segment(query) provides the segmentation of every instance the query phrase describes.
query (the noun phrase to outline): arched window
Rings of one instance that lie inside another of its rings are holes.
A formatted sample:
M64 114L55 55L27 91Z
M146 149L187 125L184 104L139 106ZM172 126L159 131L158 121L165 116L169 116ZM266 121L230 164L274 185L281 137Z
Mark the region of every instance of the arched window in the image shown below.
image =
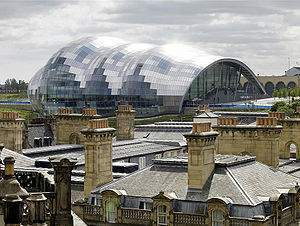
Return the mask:
M287 86L288 89L291 89L296 87L296 83L292 81L288 83Z
M265 84L265 89L267 93L267 94L272 95L273 91L275 87L273 83L269 81Z
M219 210L213 210L212 215L212 226L223 226L224 224L225 219L224 218L223 212Z
M157 212L157 225L160 226L164 226L168 224L167 219L167 209L165 205L160 205L159 207L158 205Z
M107 201L106 204L106 221L110 223L116 223L117 213L117 208L114 201Z
M72 133L69 137L69 143L72 144L80 144L80 139L78 134L76 133Z
M281 89L285 88L285 84L281 81L276 84L276 89Z
M296 159L297 155L297 150L298 152L297 147L298 146L294 143L290 143L287 148L288 148L288 150L290 154L290 159L294 159L292 160Z

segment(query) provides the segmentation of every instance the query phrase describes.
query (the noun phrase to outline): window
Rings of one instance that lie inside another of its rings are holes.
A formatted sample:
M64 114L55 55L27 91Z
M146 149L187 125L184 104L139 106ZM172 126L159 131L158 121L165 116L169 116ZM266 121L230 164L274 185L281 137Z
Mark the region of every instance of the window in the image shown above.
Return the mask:
M158 205L157 214L157 218L158 226L163 226L168 224L167 219L167 215L166 206L164 205L160 205L159 207Z
M224 219L223 212L219 210L214 210L212 213L212 226L223 226L224 224Z
M142 169L146 167L146 157L139 157L139 169Z
M142 201L140 201L139 205L139 209L146 209L146 203Z
M106 204L106 218L107 222L111 223L115 223L116 222L117 214L117 209L115 203L112 201L107 201Z
M156 154L155 157L155 159L161 159L162 158L162 154Z

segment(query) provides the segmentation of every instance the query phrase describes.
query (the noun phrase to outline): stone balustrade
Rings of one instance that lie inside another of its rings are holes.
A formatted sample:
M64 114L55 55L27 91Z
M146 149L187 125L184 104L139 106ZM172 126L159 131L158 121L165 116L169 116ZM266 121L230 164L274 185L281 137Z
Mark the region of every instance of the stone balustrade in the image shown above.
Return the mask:
M127 223L129 219L129 221L133 220L133 223L135 220L135 222L139 220L146 221L150 221L151 217L151 211L149 210L134 209L126 208L122 208L122 221L125 221L122 223Z
M100 215L101 213L101 207L96 205L85 205L84 208L84 214L87 215Z
M203 215L190 214L182 213L174 213L174 224L177 225L206 225L206 217Z
M291 206L284 208L282 211L281 225L290 225L293 221L293 215L292 210L293 212L292 206Z

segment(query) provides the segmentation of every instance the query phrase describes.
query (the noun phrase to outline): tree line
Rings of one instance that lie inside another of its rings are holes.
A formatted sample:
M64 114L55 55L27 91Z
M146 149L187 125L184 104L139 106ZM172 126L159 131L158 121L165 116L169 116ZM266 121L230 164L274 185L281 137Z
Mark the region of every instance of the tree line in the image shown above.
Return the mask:
M23 80L18 80L18 81L14 78L10 79L7 79L4 84L3 86L2 84L2 90L9 91L18 91L18 92L22 91L26 91L28 87L28 83Z
M287 88L277 89L273 91L272 96L275 97L283 98L290 97L299 97L300 95L300 88L296 87L297 88Z

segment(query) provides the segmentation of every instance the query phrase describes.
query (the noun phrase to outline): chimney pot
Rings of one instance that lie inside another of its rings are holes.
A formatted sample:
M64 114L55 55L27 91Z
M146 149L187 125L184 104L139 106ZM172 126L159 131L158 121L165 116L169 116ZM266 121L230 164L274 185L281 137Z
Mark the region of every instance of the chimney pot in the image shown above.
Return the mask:
M3 160L5 167L5 171L4 178L6 179L13 178L14 176L14 167L15 159L12 157L5 157L4 162Z

